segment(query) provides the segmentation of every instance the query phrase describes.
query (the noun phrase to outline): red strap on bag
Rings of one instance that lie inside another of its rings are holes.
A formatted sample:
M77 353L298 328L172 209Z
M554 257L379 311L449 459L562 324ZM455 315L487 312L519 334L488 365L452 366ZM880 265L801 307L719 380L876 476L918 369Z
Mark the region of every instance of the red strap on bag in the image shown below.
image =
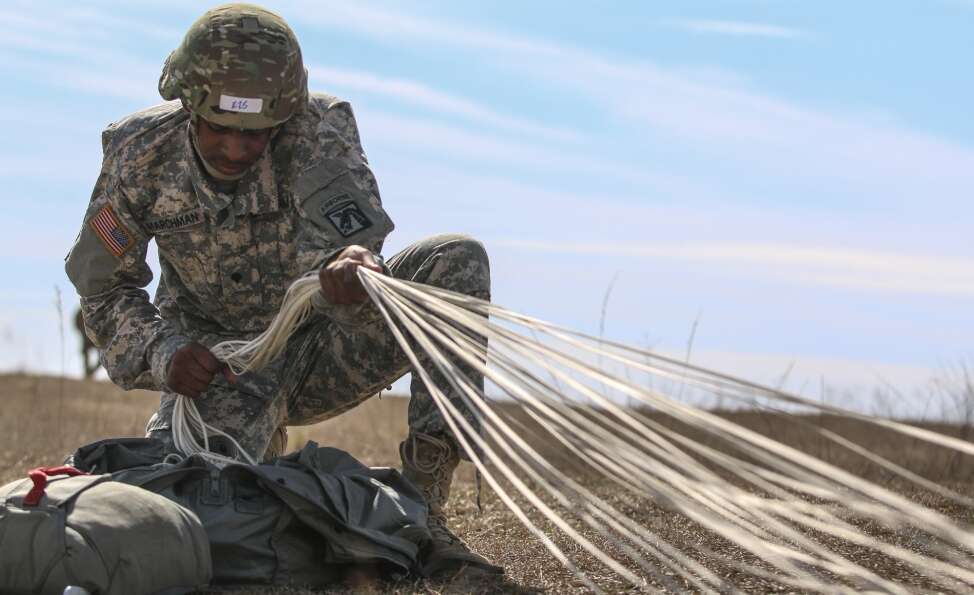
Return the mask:
M58 466L54 467L41 467L29 470L28 475L34 484L23 500L23 506L37 506L43 498L48 481L48 477L60 475L77 476L87 474L71 466Z

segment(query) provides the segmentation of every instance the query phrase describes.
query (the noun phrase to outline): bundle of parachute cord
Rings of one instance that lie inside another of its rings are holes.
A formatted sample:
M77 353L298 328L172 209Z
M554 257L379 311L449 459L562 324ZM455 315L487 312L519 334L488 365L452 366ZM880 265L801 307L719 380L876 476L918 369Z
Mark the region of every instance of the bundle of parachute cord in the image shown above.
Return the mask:
M472 297L359 269L360 280L473 465L507 508L555 559L576 575L581 585L596 592L633 588L641 590L740 592L746 576L768 581L782 589L826 593L870 591L908 593L913 588L871 569L864 560L882 558L906 575L921 577L925 589L942 592L971 592L974 587L974 527L814 456L746 428L683 398L685 389L800 420L798 413L811 412L851 419L889 432L891 437L934 445L970 463L974 444L925 429L828 405L726 375L642 349L563 328ZM212 351L236 373L259 369L281 354L291 334L312 317L311 298L319 288L317 276L307 276L290 286L278 316L266 331L252 341L228 341L215 346ZM974 499L932 481L828 429L812 427L821 440L865 459L901 484L974 512ZM257 461L235 443L237 458L209 452L209 435L226 435L204 421L189 398L179 398L174 415L175 444L184 455L200 454L219 464ZM674 539L664 528L647 520L647 506L678 515L708 539ZM458 399L480 418L482 429L477 432L454 404ZM485 375L487 389L467 377L458 363Z

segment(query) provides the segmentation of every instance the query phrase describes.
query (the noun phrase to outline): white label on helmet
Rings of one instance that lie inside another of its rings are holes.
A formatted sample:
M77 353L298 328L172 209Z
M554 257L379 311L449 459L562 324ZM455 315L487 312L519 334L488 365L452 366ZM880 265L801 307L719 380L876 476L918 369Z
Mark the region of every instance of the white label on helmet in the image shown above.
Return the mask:
M221 95L219 105L220 109L227 111L247 113L261 113L263 100L259 98L249 98L237 97L225 95Z

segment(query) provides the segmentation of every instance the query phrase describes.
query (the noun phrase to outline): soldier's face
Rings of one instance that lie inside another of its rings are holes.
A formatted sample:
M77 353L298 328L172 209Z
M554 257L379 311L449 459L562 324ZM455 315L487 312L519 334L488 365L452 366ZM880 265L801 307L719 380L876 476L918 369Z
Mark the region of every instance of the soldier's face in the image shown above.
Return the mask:
M201 155L212 167L229 176L239 175L252 166L260 157L270 139L272 129L243 130L220 126L198 117L197 124L197 139Z

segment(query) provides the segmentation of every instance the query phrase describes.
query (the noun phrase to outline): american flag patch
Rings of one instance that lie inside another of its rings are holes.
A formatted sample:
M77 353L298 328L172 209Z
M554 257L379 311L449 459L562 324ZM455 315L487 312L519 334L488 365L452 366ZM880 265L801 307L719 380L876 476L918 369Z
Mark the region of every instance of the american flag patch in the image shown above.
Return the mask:
M99 211L88 223L102 241L106 248L113 254L118 257L125 253L134 243L131 235L119 222L110 207L106 206Z

